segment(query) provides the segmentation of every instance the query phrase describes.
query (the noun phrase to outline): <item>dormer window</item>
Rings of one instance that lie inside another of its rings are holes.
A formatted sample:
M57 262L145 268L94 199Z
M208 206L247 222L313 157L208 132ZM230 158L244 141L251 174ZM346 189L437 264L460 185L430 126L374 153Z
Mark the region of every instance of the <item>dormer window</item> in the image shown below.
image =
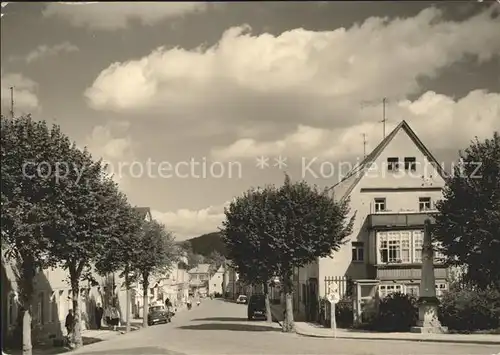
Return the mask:
M419 210L422 211L426 211L431 210L431 198L429 197L420 197L419 200Z
M416 158L414 157L405 157L404 160L404 167L406 171L415 171L416 169Z
M375 212L382 212L386 210L386 199L384 198L375 198L374 201L375 208Z
M387 160L388 171L397 171L399 167L399 158L397 157L389 157Z

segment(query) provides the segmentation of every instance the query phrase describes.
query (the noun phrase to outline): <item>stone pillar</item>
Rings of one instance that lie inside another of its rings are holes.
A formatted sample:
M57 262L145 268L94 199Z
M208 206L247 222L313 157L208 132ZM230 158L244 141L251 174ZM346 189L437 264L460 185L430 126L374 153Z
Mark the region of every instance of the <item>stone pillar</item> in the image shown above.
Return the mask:
M411 328L411 332L416 333L445 333L447 329L442 327L438 319L438 306L439 302L436 296L434 266L434 255L431 234L431 223L429 219L425 220L424 236L422 250L422 263L420 289L420 296L418 301L419 307L419 318L416 326Z

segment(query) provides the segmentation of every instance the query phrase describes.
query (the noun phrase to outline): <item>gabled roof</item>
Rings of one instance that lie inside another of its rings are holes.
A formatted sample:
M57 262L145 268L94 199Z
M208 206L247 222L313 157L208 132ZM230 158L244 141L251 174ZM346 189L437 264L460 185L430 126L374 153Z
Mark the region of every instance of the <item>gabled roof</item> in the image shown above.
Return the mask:
M149 207L134 207L134 210L142 217L140 218L146 219L146 217L149 217L149 219L152 219L150 209Z
M444 179L446 178L446 173L433 155L425 146L408 124L404 119L390 134L386 136L368 156L357 166L350 171L343 179L329 189L333 189L339 184L351 178L353 178L350 184L343 195L338 197L342 200L346 199L350 195L352 191L364 176L367 170L371 165L380 155L383 150L384 150L397 134L400 130L404 130L415 144L426 157L431 164L435 167L440 176Z
M198 273L208 274L210 270L210 264L199 264L198 266L189 270L188 273L193 274L200 274Z

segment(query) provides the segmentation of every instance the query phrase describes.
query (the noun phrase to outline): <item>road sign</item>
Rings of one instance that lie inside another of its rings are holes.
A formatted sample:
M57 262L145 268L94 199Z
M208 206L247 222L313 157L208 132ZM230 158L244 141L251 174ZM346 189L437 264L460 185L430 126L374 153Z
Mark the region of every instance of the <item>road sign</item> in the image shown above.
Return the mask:
M327 298L329 302L335 304L339 302L340 301L340 297L338 293L334 292L327 295Z

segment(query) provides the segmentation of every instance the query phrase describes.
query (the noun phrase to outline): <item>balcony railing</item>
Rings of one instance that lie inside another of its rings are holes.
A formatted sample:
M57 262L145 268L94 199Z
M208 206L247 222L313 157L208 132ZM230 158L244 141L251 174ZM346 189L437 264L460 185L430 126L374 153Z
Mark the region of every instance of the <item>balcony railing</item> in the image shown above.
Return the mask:
M428 212L408 213L409 212L401 213L380 213L372 214L368 215L367 220L368 224L368 228L375 229L379 229L399 227L403 228L410 227L423 227L425 221L428 217L433 224L435 220L434 218L435 212L427 211Z

